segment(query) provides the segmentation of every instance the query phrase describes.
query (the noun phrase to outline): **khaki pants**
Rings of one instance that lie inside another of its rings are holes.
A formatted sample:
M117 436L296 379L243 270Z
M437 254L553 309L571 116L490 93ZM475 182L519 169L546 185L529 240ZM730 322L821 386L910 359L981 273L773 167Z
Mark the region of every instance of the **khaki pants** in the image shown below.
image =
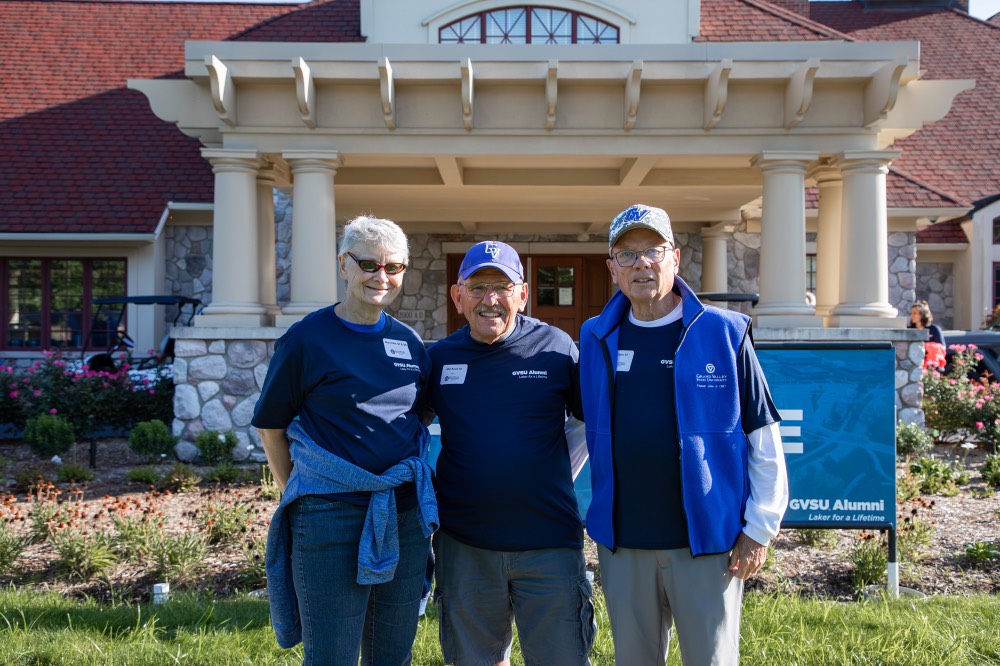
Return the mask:
M729 553L692 558L689 549L649 550L620 548L613 552L598 545L602 583L609 614L615 650L615 663L624 666L664 666L667 654L672 623L676 625L683 663L687 666L707 666L736 665L739 659L739 638L743 583L728 571Z

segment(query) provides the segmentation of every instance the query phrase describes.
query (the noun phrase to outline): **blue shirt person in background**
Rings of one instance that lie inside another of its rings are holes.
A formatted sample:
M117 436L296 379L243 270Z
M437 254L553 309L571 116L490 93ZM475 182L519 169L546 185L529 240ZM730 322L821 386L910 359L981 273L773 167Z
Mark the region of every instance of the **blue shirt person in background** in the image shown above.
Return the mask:
M762 568L769 542L777 534L787 502L788 490L776 410L753 349L747 316L702 304L677 274L680 257L665 210L635 204L616 216L610 228L608 268L618 289L600 315L584 323L581 333L581 386L594 496L587 515L587 531L598 544L601 574L613 636L616 663L631 666L664 666L672 627L675 623L684 665L737 664L743 581Z
M430 469L426 463L427 429L418 419L431 366L425 347L412 329L382 312L400 292L408 257L408 243L404 232L392 221L360 216L346 226L338 255L339 270L347 285L343 301L312 313L290 328L278 341L251 423L258 428L273 476L284 493L268 532L267 571L272 620L279 644L286 648L303 642L306 664L357 666L360 653L363 664L410 665L430 534L437 523Z
M516 250L501 242L488 241L475 244L462 260L457 283L450 288L452 301L469 324L430 348L433 368L428 393L441 425L441 452L436 468L441 529L434 540L441 641L445 664L508 664L512 639L512 620L516 622L526 666L585 665L594 635L592 589L585 572L582 523L575 498L565 427L567 411L580 415L576 345L564 331L522 315L530 291Z

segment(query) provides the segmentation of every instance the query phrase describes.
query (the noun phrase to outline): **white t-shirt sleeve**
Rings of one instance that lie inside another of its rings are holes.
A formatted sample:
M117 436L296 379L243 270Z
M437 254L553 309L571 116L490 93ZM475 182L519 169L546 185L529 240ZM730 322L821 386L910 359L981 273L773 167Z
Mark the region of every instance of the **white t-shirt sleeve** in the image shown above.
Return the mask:
M749 471L750 493L744 513L746 524L743 530L749 537L761 544L766 544L779 533L781 521L788 503L788 487L787 474L781 439L779 424L773 423L762 427L748 434L749 446Z

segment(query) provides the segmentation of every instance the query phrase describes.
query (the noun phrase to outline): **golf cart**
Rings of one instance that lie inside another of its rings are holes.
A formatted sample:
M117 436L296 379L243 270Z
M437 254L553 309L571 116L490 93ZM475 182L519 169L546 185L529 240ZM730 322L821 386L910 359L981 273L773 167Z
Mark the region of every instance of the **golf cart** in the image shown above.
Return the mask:
M185 316L186 307L191 306L182 325L190 325L194 316L200 310L201 300L191 297L168 295L154 295L152 296L129 296L94 299L92 303L97 306L89 332L81 354L81 359L86 367L93 371L116 372L120 369L113 355L118 352L131 350L136 345L121 326L128 305L154 305L177 306L177 312L172 325L177 325ZM161 342L157 355L139 360L137 367L141 369L164 363L172 363L174 354L173 352L174 342L168 333ZM87 356L87 351L95 347L105 346L106 351Z

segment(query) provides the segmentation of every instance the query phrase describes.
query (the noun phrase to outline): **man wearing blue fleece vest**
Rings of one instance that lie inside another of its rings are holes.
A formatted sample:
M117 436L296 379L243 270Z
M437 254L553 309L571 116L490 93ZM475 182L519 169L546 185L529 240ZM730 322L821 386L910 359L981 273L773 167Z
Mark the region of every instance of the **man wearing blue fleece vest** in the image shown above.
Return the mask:
M434 541L441 642L445 663L461 666L490 666L508 663L515 620L525 666L586 666L594 634L592 590L585 571L582 524L574 493L565 427L567 411L580 415L576 345L565 331L522 315L529 293L517 251L500 241L474 244L463 260L450 296L469 324L430 347L432 368L427 395L440 420L442 449L436 465L440 531Z
M702 304L677 273L680 257L665 210L633 204L611 222L608 266L618 290L598 317L586 321L581 330L581 387L594 494L586 520L588 534L597 542L603 584L614 641L616 663L631 666L664 666L672 625L676 625L684 665L737 664L743 583L764 564L768 544L778 531L787 502L787 481L778 425L779 417L752 346L747 316Z

